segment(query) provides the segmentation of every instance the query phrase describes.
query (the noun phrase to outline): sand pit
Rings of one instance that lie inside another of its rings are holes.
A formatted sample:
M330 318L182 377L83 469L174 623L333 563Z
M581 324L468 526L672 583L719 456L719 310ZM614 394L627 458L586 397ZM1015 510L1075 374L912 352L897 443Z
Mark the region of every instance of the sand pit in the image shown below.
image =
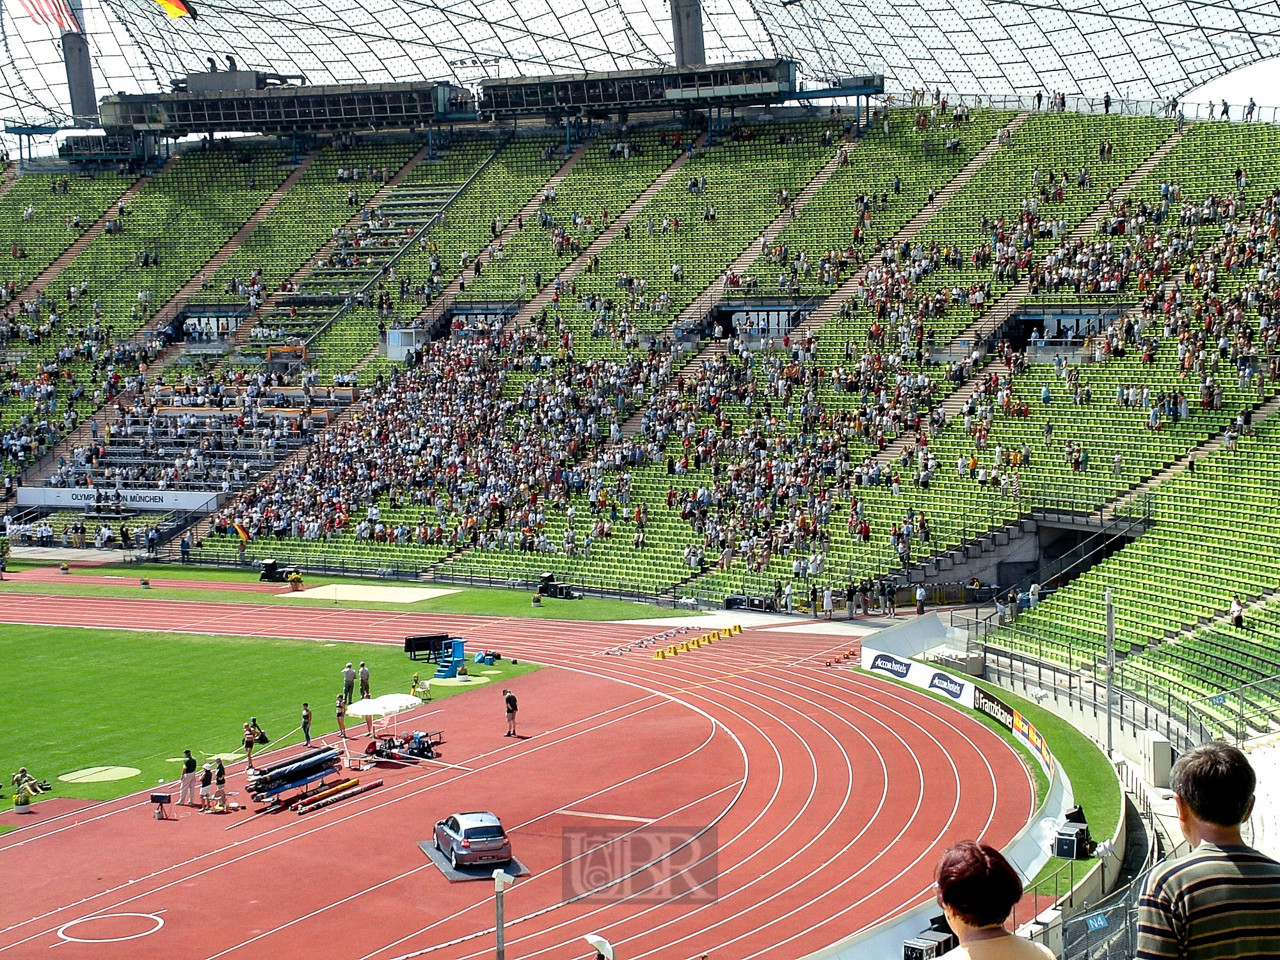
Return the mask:
M397 587L370 585L331 584L280 594L284 597L347 601L363 601L408 604L461 592L457 589L412 587Z

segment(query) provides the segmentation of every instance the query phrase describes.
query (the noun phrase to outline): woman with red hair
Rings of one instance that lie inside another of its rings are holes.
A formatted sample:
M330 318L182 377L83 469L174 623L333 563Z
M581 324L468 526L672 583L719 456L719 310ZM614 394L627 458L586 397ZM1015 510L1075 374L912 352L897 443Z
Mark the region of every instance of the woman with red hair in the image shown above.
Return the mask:
M960 946L944 955L947 960L1053 960L1053 953L1042 945L1014 936L1004 925L1014 907L1022 897L1023 887L1020 878L1001 853L989 845L973 841L960 841L947 850L938 865L936 875L937 898L949 925L960 941Z

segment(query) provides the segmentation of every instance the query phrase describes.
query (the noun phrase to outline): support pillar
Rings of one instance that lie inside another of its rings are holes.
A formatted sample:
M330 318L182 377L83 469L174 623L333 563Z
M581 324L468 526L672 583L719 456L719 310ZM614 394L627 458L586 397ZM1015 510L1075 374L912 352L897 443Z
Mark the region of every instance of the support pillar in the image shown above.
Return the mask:
M671 0L671 11L675 65L679 67L706 64L705 54L701 10L699 0Z

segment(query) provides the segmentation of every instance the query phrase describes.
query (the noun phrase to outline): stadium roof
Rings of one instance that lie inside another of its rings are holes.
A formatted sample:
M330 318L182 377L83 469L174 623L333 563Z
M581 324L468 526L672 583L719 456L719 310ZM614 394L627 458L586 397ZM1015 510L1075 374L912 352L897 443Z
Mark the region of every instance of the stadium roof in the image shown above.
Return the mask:
M240 68L307 77L310 83L452 80L470 85L485 77L644 68L673 62L668 5L650 0L238 0L190 0L199 16L170 19L158 0L0 0L0 116L11 122L51 125L66 120L70 107L59 39L64 28L83 31L89 42L98 94L168 91L171 79L206 69L206 58L233 55ZM1047 92L1149 99L1173 97L1237 67L1280 54L1280 0L704 0L703 9L707 57L712 62L780 56L796 59L808 78L823 81L854 73L884 73L889 90L919 87L986 96Z

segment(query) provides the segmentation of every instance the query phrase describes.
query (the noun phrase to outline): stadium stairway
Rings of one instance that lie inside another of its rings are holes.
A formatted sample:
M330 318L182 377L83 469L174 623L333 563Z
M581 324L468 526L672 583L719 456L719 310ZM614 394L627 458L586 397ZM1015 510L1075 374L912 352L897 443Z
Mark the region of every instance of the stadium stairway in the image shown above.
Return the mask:
M187 283L129 338L133 342L144 341L154 334L162 320L167 320L183 308L190 299L200 291L206 277L212 275L279 203L288 190L302 177L322 151L318 149L308 154L240 228ZM25 474L25 483L38 484L55 471L60 458L69 458L76 448L89 442L91 437L90 422L93 416L83 417L78 427L52 447L45 457L28 468ZM183 343L178 341L167 346L149 367L148 374L152 379L182 354ZM114 203L108 213L114 210Z
M965 166L935 197L933 202L924 206L892 239L891 244L897 246L912 240L945 204L967 184L999 149L999 135L979 151ZM870 261L826 297L821 304L792 330L792 340L803 339L815 333L838 314L841 305L855 293L860 282L864 282L871 265ZM1012 133L1031 115L1029 111L1017 113L1003 129Z
M1067 243L1086 240L1095 234L1109 213L1110 203L1124 199L1144 181L1146 177L1179 142L1188 127L1181 131L1176 131L1117 188L1111 199L1104 200L1064 239ZM1024 276L1004 293L981 318L956 337L952 344L976 344L1004 324L1030 295L1030 276ZM976 367L969 380L957 386L941 403L947 421L960 414L977 384L985 375L983 367ZM903 434L885 446L874 458L885 464L898 459L905 449L915 446L915 437L911 434Z
M1067 236L1065 243L1085 241L1097 233L1110 214L1111 204L1123 201L1145 180L1148 175L1181 140L1190 126L1175 130L1115 191L1111 197L1105 200ZM974 344L998 330L1007 322L1030 294L1030 275L1023 277L972 324L957 336L956 341Z
M17 165L12 163L8 163L0 174L0 199L12 188L17 179Z
M495 243L504 244L510 239L522 219L536 216L544 191L559 185L571 172L595 140L591 138L580 143L555 172L503 227L501 233L494 239ZM420 324L433 315L438 316L448 309L461 291L465 278L465 271L460 271L441 291L437 297L411 320L409 326ZM506 326L516 321L514 317Z
M360 226L362 210L375 208L430 154L431 146L429 142L423 145L397 172L380 186L357 210L344 224L338 225L338 230L350 230ZM331 239L314 252L288 279L288 287L295 288L314 271L318 263L332 252L336 241ZM279 306L279 299L286 294L277 289L266 296L258 309L260 315L267 316ZM234 347L239 348L248 344L252 323L242 323L235 332Z
M1192 448L1164 468L1137 484L1105 506L1102 512L1104 520L1112 518L1164 482L1187 470L1194 459L1205 457L1223 448L1225 441L1223 434L1219 434ZM1264 403L1252 409L1254 429L1280 411L1280 393Z
M767 244L772 246L789 222L803 215L804 209L840 166L840 154L838 149L810 182L797 194L792 204L781 210L771 223L749 244L739 256L714 278L710 284L678 315L673 324L682 328L699 328L724 295L724 279L731 273L744 273L759 259L761 247Z
M606 245L632 222L647 205L670 181L692 155L685 150L623 211L610 224L578 257L568 263L556 276L548 278L543 287L515 314L504 328L504 332L509 331L512 327L529 323L538 313L552 302L555 289L554 280L559 279L566 283L583 271L594 256L600 253ZM707 140L707 134L703 133L692 143L695 149L702 149ZM536 213L535 207L530 213Z
M543 190L562 181L582 157L591 142L587 141L578 146L558 169L521 209L518 216L531 216L536 210ZM435 310L446 308L459 293L461 274L446 286L434 303L416 319L420 319ZM198 519L188 530L193 541L201 540L209 534L212 522L209 517ZM309 445L301 448L276 466L271 474L293 465L297 459L306 455L310 449ZM330 427L336 427L352 414L358 405L354 403L340 411L330 423ZM380 350L376 347L352 369L357 373L377 357ZM394 186L401 174L412 168L424 156L420 151L396 177L388 181L387 188ZM513 217L504 228L499 239L506 240L514 228L517 219ZM258 479L259 484L266 480L265 476ZM57 462L55 458L49 458L51 463Z
M159 175L179 158L175 155L156 171L141 176L129 186L119 198L108 206L101 216L92 224L72 243L43 271L34 278L21 293L30 296L35 296L48 287L78 255L103 232L108 221L115 218L119 202L123 202L127 205L153 177Z
M712 339L700 350L674 373L675 377L683 378L686 382L698 379L704 366L725 357L729 348L725 341ZM647 405L641 405L620 427L623 439L634 438L642 429Z
M797 195L790 206L782 210L751 242L736 259L726 266L686 308L679 313L673 321L672 328L699 328L724 295L724 282L729 273L744 273L758 259L761 246L765 243L772 245L784 228L795 218L803 215L804 209L840 166L840 156L838 150ZM714 359L724 355L727 348L723 341L712 340L674 372L676 376L696 378L702 366ZM641 406L621 425L623 438L633 437L640 431L646 407Z
M276 207L322 152L318 148L305 156L290 174L236 232L167 303L163 304L143 326L130 338L136 341L147 339L165 322L169 320L185 307L191 298L201 290L204 284L241 245L245 240Z
M893 245L900 245L915 236L944 204L971 179L999 147L999 137L991 141L969 161L961 171L892 238ZM864 280L870 264L862 267L824 299L822 303L794 328L791 335L793 340L810 335L836 316L841 304L855 291L860 280ZM717 278L677 319L677 323L702 320L722 295L721 277ZM676 372L687 378L697 376L702 366L725 353L726 346L713 340ZM838 169L838 153L796 197L799 212ZM726 271L745 271L757 260L760 242L759 236ZM634 437L641 430L646 407L640 407L623 423L621 430L624 437ZM792 218L784 211L761 233L772 242ZM1031 115L1022 111L1003 128L1012 132Z

